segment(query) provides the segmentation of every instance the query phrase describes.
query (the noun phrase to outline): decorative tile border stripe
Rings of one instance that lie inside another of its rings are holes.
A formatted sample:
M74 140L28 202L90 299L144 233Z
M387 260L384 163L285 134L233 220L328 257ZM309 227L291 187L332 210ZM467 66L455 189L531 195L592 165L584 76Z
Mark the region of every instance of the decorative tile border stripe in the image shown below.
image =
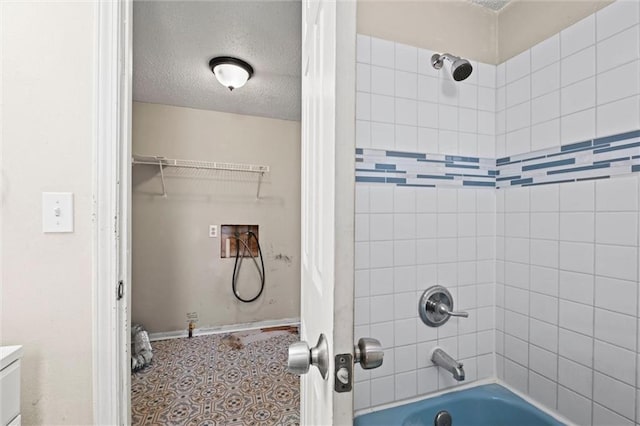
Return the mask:
M434 154L410 153L394 151L357 148L356 153L356 182L377 183L391 183L399 186L432 187L440 186L459 187L465 186L476 187L495 187L496 164L495 159Z
M450 155L416 153L360 148L356 148L356 182L393 184L399 186L430 187L468 187L501 188L539 185L608 178L612 176L640 172L640 130L565 145L559 147L496 159Z
M496 181L496 188L502 188L515 186L529 186L608 178L612 176L627 174L640 171L640 130L624 133L561 146L560 149L556 148L496 159L498 174Z

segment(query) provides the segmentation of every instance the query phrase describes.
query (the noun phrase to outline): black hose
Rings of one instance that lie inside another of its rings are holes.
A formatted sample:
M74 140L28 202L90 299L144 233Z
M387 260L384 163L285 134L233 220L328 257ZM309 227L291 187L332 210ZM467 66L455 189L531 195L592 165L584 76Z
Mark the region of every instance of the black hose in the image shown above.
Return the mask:
M232 290L235 297L240 301L246 303L252 302L258 299L263 292L265 285L265 270L262 252L257 236L252 231L247 231L247 244L252 236L255 239L258 249L260 259L261 267L258 272L259 272L261 279L261 286L259 291L255 297L248 299L243 299L239 294L236 287L237 281L237 275L240 270L239 264L240 254L240 250L239 248L242 241L239 236L237 237L236 250L236 255L232 279Z

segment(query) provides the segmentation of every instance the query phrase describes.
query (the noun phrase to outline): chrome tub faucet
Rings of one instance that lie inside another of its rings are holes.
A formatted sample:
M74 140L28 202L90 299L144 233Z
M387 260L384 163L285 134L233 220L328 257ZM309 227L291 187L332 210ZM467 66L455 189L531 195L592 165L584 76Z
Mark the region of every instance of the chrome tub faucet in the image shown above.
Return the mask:
M431 361L438 366L443 368L451 373L456 381L461 381L465 380L465 374L463 364L457 361L450 356L440 348L436 348L432 353L431 357Z

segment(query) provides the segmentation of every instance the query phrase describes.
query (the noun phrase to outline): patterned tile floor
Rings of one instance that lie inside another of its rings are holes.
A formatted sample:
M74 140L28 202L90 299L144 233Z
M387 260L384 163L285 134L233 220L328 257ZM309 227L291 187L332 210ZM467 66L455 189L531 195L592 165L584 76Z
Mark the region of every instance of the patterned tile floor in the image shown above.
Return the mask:
M299 377L286 372L287 350L290 343L298 340L297 328L282 328L195 337L152 342L154 358L150 366L132 375L132 425L194 425L202 426L225 425L299 425Z

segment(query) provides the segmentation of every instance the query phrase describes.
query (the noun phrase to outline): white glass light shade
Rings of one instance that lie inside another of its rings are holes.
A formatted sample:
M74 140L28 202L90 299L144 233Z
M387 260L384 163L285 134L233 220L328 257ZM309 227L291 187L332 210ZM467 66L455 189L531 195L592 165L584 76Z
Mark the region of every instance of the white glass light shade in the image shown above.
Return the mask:
M224 64L219 64L214 67L213 71L218 81L224 86L232 90L244 86L248 80L250 76L248 71L238 65L228 63Z

